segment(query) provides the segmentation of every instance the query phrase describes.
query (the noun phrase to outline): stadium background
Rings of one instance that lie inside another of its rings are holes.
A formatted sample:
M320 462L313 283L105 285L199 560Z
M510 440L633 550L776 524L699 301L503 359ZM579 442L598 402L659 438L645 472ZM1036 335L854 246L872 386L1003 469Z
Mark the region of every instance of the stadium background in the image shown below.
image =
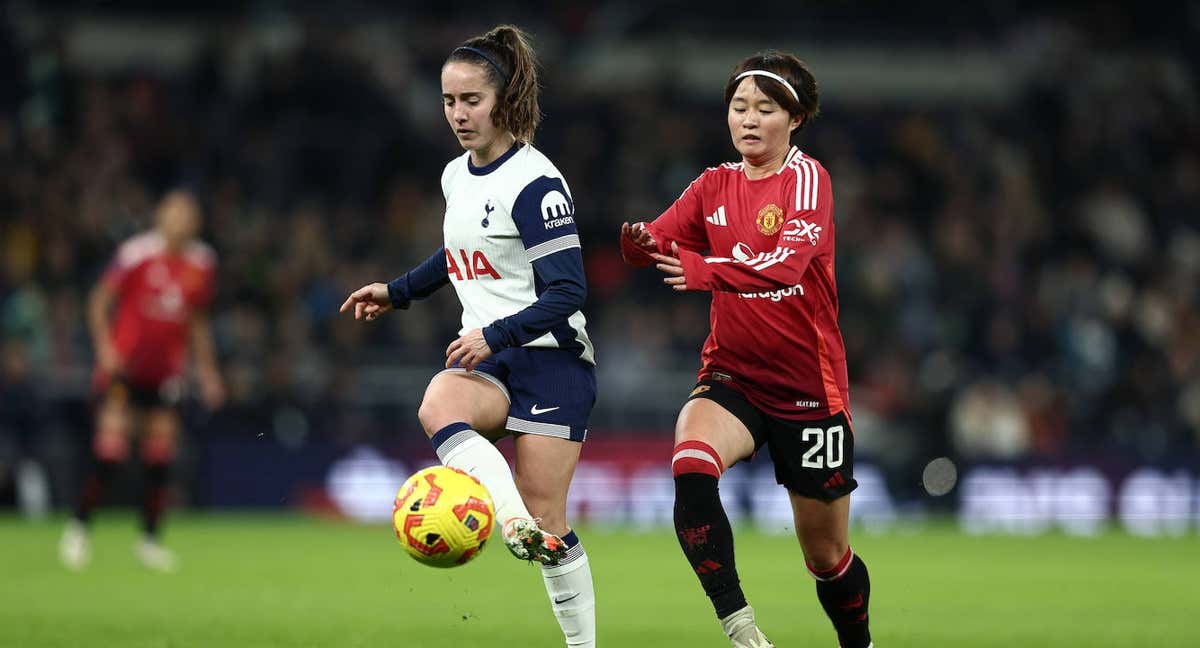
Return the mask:
M120 240L145 227L156 195L180 182L197 190L205 209L204 237L219 252L220 274L213 319L230 402L215 414L187 404L188 431L173 500L183 511L261 510L378 519L407 472L434 460L416 423L415 407L458 323L452 291L368 326L336 314L348 289L398 275L440 245L441 166L458 151L439 110L437 71L450 47L498 22L512 21L531 31L543 63L543 124L535 143L559 164L574 191L589 280L588 324L597 348L600 395L572 496L573 511L596 526L650 525L668 519L671 488L666 460L674 414L691 385L707 320L705 295L667 295L654 276L622 266L616 242L620 222L654 218L705 167L731 158L720 94L730 67L748 53L772 46L794 51L810 63L822 88L822 113L799 142L831 171L836 199L839 293L864 487L854 506L859 530L888 535L930 519L949 547L969 547L972 534L1057 532L1074 535L1182 536L1194 553L1200 515L1200 3L1101 3L1088 5L999 1L958 5L816 3L732 8L726 3L493 3L476 10L349 4L84 2L0 4L0 501L0 532L41 528L52 543L58 517L23 528L17 519L61 510L74 496L90 433L88 382L92 359L83 313L86 294ZM722 488L736 517L770 540L789 527L762 461L738 468ZM939 498L923 489L923 468L944 455L958 467L958 488ZM181 514L177 532L168 520L168 542L186 545L211 530ZM131 503L138 474L133 465L110 501ZM1154 546L1122 539L1135 554Z

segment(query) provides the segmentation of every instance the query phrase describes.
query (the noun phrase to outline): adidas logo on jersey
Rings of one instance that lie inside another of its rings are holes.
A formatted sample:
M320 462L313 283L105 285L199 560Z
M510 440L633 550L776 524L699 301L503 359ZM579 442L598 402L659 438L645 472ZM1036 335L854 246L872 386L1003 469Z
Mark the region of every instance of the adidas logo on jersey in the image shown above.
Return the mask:
M574 223L572 206L566 197L560 191L550 191L542 199L541 206L544 222L544 226L547 230Z
M718 226L727 226L727 220L725 206L722 205L712 214L706 217L706 221Z

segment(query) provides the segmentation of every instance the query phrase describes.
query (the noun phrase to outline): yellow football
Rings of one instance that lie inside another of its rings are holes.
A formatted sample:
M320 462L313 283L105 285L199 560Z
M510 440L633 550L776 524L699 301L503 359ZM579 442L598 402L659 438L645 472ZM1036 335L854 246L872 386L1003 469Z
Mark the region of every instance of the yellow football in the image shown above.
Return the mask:
M396 537L408 553L419 562L436 567L452 567L464 564L480 553L494 528L495 512L491 496L477 479L462 471L444 466L433 466L419 471L410 477L401 488L394 502L393 524Z

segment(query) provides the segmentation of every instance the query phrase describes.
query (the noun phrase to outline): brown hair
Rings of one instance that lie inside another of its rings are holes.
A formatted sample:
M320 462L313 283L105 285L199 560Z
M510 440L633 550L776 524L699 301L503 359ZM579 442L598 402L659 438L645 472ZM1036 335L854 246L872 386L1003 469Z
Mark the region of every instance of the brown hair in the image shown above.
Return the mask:
M539 90L537 75L538 61L526 35L519 27L507 24L498 26L483 35L466 40L448 56L446 63L461 61L476 64L485 70L489 82L497 91L497 103L491 116L496 125L510 132L520 141L531 142L541 118L538 100Z
M796 92L798 99L782 84L776 80L760 75L752 77L758 88L788 112L792 117L803 116L803 120L795 132L799 132L813 118L819 113L819 94L816 80L803 61L791 54L774 50L769 50L752 55L745 59L735 67L727 82L724 95L726 106L730 103L741 79L736 79L738 75L749 70L762 70L774 73L787 80Z

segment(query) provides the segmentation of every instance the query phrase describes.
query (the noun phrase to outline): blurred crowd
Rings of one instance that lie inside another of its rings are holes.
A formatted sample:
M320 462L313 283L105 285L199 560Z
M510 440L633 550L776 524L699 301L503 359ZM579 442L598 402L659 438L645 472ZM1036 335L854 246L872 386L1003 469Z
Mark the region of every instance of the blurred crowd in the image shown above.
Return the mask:
M194 189L205 207L204 238L216 248L221 269L213 316L230 405L203 421L213 435L277 432L282 442L370 440L415 431L415 405L459 324L452 290L368 326L336 313L346 292L370 280L390 280L441 245L441 167L459 152L439 109L437 71L448 49L479 29L409 24L393 38L359 27L299 23L285 29L231 29L212 37L199 57L178 74L138 65L103 74L70 64L63 40L49 27L32 40L0 27L0 235L0 455L13 456L47 428L85 436L91 351L83 312L86 295L120 241L147 226L156 197L171 186ZM1197 457L1200 440L1200 107L1196 63L1154 49L1148 34L1125 56L1094 61L1087 35L1055 23L1033 34L996 42L1011 60L1027 60L1019 92L1001 105L950 101L916 106L823 97L822 114L800 137L800 147L823 162L833 177L838 232L838 280L859 451L887 466L904 466L943 454L974 461L1119 456L1158 463ZM549 36L538 41L544 63L544 125L534 142L564 171L576 200L589 279L588 318L599 361L601 396L593 428L668 434L707 331L707 298L667 294L653 274L624 267L615 240L622 220L652 220L703 168L732 158L717 77L707 97L684 92L667 79L645 87L596 89L574 80L568 39ZM587 21L561 28L586 39Z

